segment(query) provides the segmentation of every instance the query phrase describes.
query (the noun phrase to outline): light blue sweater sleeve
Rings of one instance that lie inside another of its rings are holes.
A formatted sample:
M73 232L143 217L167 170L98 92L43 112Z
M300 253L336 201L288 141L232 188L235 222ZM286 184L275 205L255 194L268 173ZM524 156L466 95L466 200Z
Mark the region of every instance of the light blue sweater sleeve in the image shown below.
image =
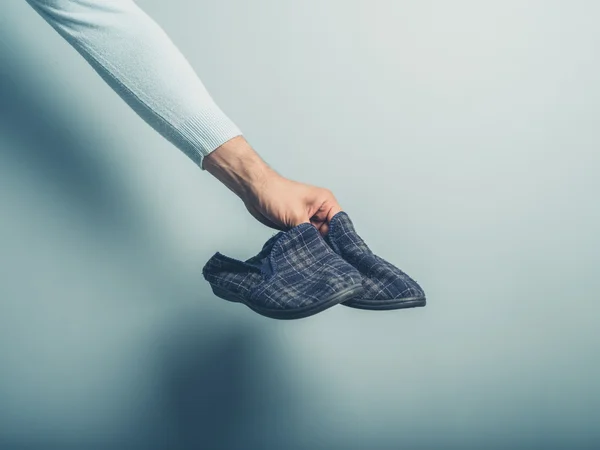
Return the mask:
M243 133L216 104L189 63L176 47L161 27L139 8L133 0L26 0L30 5L82 55L114 90L150 125L186 154L202 168L203 158L226 141Z

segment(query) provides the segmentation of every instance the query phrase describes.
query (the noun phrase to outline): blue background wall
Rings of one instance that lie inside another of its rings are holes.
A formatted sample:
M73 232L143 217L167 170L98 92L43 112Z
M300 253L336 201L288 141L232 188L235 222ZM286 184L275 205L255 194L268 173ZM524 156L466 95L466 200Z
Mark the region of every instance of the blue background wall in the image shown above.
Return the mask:
M345 449L591 449L600 447L599 237L600 52L599 3L590 1L377 1L307 0L302 2L221 0L213 2L139 0L139 4L165 28L194 66L214 98L268 162L287 177L331 188L371 248L418 279L428 294L427 308L375 314L339 307L298 322L276 322L214 297L200 273L204 262L217 250L238 258L250 257L272 233L249 216L238 199L142 122L23 0L4 0L0 17L0 449Z

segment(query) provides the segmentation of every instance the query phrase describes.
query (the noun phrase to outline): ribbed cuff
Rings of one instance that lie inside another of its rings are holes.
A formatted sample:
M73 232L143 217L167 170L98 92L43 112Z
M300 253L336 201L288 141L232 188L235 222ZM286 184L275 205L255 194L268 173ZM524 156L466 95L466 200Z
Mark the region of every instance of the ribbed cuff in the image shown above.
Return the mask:
M205 109L195 116L187 120L178 127L182 137L186 140L189 145L187 153L199 166L203 170L202 162L204 157L229 140L242 134L241 130L215 105L211 108Z

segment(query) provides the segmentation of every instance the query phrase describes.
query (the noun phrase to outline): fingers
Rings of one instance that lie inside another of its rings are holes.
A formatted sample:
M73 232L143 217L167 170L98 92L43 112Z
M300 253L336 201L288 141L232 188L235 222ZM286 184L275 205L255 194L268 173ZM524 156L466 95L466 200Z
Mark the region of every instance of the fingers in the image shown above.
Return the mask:
M321 202L316 212L310 218L311 223L318 229L322 236L326 236L329 230L329 224L331 220L336 214L342 210L340 206L331 192L327 191L328 197Z
M318 229L318 230L323 237L327 236L327 235L329 231L329 226L327 222L323 222L319 228Z

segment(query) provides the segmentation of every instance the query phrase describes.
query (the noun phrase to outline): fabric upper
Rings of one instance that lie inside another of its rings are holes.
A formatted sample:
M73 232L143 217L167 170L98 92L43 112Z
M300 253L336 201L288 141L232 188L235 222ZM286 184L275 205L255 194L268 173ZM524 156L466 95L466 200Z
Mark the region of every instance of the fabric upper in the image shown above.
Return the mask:
M357 270L332 251L312 224L304 223L285 232L278 233L267 241L259 253L245 261L236 260L217 253L208 261L203 270L203 275L210 283L226 289L248 299L251 303L272 309L282 309L299 308L320 302L348 288L361 286L361 275Z
M325 239L331 248L345 260L359 270L363 277L364 299L377 300L425 298L425 294L418 283L397 267L374 254L355 230L354 226L347 213L342 211L336 214L330 222L329 230Z

